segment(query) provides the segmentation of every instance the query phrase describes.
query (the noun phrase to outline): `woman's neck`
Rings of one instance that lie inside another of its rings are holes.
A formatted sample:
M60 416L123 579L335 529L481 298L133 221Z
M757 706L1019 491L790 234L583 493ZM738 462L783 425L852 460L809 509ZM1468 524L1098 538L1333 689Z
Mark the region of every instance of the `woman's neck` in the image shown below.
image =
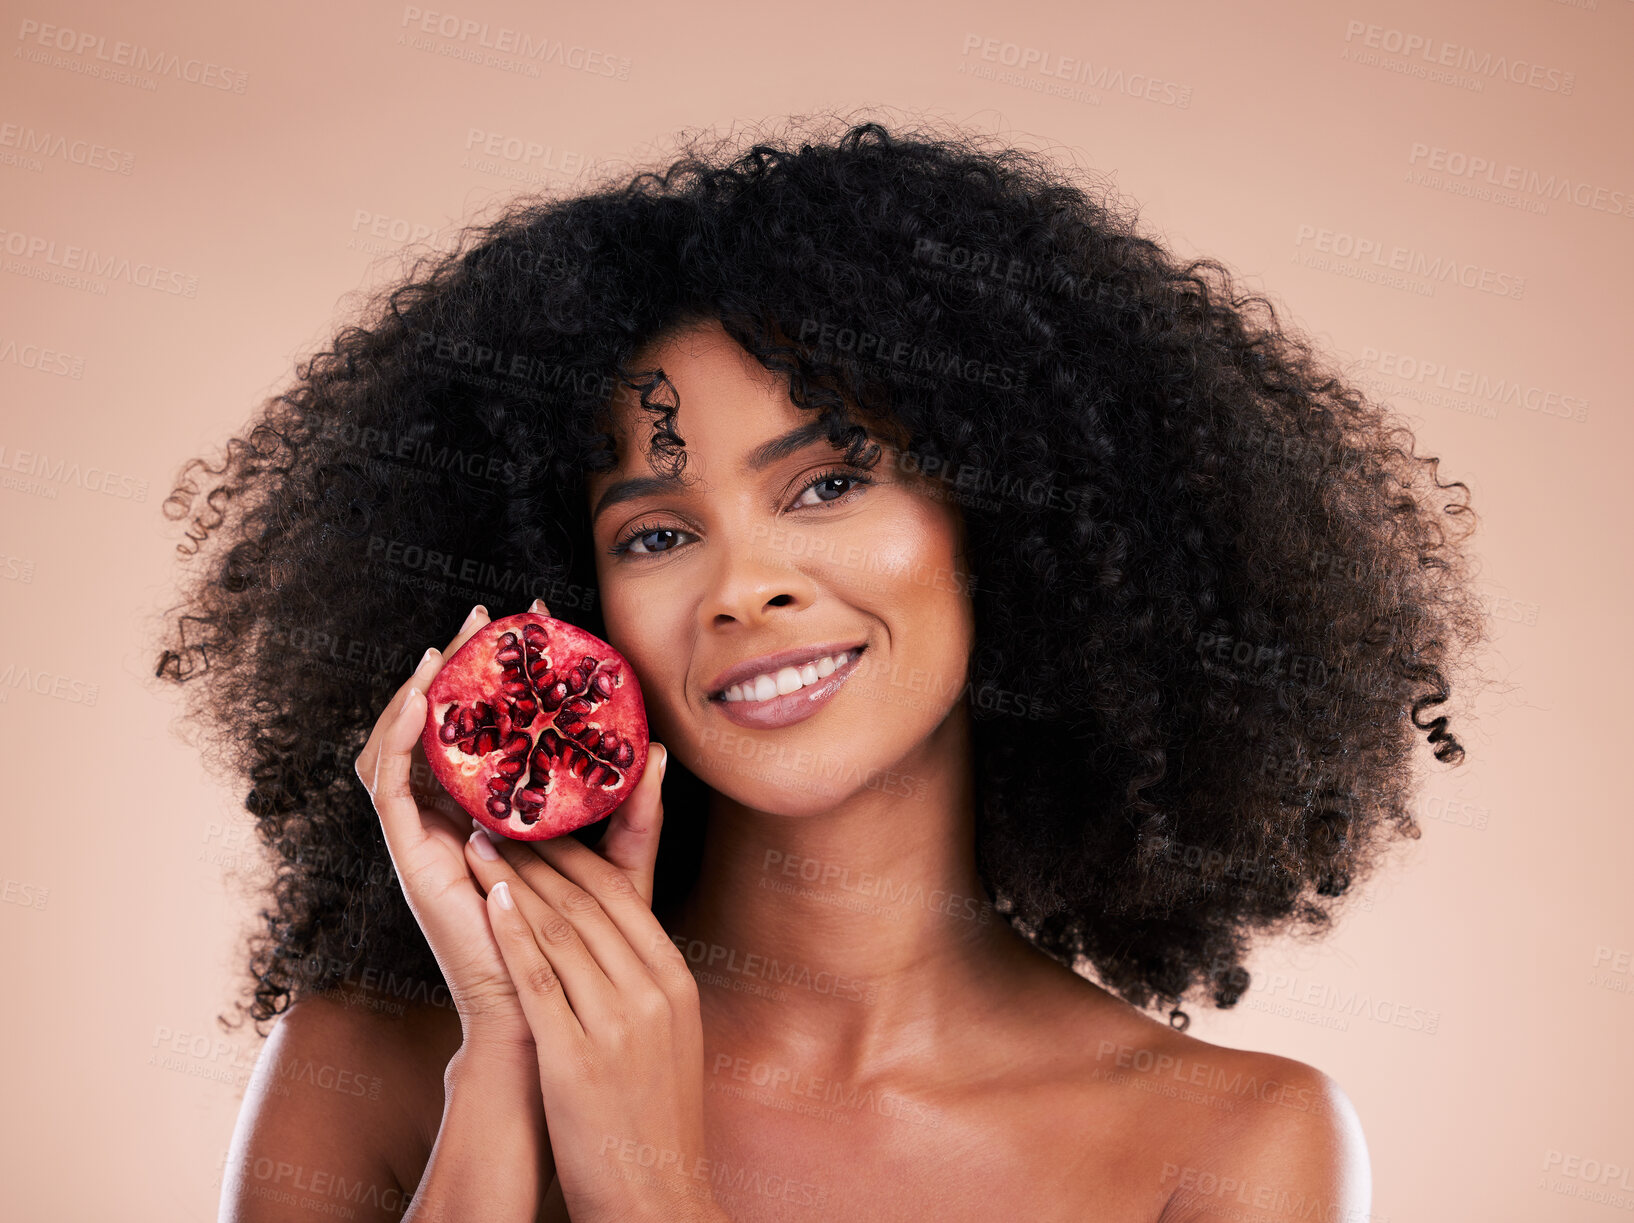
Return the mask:
M910 759L824 813L792 817L757 812L716 793L712 799L696 886L668 917L665 926L697 975L705 1022L729 1047L798 1060L852 1078L923 1054L946 1031L966 1028L993 1007L1016 982L1021 962L1037 955L992 906L977 876L974 845L974 775L969 714L959 705Z

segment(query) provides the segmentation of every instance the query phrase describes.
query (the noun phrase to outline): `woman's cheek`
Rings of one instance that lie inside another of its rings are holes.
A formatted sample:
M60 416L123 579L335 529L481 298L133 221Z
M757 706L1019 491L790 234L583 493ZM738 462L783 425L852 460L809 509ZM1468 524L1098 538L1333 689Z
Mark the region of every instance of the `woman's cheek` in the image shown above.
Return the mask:
M674 735L676 722L687 704L686 667L690 656L678 610L671 607L658 590L641 590L638 583L620 583L617 589L605 591L604 618L609 634L608 639L631 662L640 680L650 723L661 740Z

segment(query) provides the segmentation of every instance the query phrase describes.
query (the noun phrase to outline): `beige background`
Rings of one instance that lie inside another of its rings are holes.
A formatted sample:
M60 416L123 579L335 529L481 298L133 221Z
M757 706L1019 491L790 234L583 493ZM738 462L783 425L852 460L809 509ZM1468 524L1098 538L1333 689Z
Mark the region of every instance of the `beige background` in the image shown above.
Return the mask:
M12 1219L214 1219L221 1163L256 1044L226 1039L213 1021L238 989L247 817L171 726L175 697L152 682L154 618L172 590L176 533L158 509L182 460L216 446L331 328L344 295L384 273L405 233L435 233L521 187L566 185L589 163L642 157L675 130L877 103L965 120L1107 175L1140 205L1147 230L1185 254L1216 254L1401 408L1444 472L1474 487L1497 684L1462 723L1471 762L1429 775L1418 810L1425 827L1327 943L1266 947L1254 991L1232 1015L1193 1006L1197 1035L1307 1060L1337 1077L1358 1107L1371 1146L1377 1219L1607 1220L1634 1210L1631 1031L1634 1027L1634 831L1627 786L1628 283L1634 246L1634 164L1629 141L1634 2L1104 3L766 6L547 6L468 0L440 13L597 53L626 78L546 62L518 71L449 56L478 42L404 27L412 5L296 2L237 15L215 5L46 4L7 6L0 28L0 477L0 737L6 756L0 902L6 1102L0 1129L0 1179ZM164 73L134 83L90 74L121 40L210 67L203 83ZM1352 243L1456 262L1475 287L1422 275L1382 283ZM121 275L53 282L68 245L164 270L158 289ZM1523 181L1498 199L1465 192L1475 157ZM1038 57L1088 59L1097 75L1063 96ZM1490 63L1433 80L1422 45Z

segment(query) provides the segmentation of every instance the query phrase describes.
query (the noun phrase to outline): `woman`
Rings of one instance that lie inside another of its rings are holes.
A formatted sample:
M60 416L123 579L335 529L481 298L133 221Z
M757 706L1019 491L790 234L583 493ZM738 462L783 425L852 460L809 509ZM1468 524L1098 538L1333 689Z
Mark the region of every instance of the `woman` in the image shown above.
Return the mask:
M1409 809L1415 731L1449 764L1463 755L1439 708L1481 628L1467 560L1448 528L1473 519L1403 428L1336 377L1212 260L1183 266L1033 154L873 125L689 153L670 168L565 200L525 199L455 252L420 265L362 325L345 328L201 484L190 464L169 503L203 554L159 672L195 686L280 872L252 958L254 1019L274 1026L229 1154L223 1217L272 1221L343 1208L359 1219L1112 1219L1363 1218L1370 1207L1366 1145L1345 1092L1321 1070L1273 1053L1228 1049L1185 1035L1184 995L1235 1004L1252 935L1324 925L1395 835L1418 835ZM656 742L641 783L601 825L550 841L496 843L438 791L417 745L429 679L495 608L519 610L544 610L607 638L638 672Z

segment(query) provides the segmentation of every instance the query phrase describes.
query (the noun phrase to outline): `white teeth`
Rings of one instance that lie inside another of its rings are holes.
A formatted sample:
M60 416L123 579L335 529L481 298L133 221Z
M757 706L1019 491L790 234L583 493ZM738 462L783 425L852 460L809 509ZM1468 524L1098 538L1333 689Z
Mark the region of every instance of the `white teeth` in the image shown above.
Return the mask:
M785 695L816 683L843 667L855 656L855 651L846 651L833 656L828 656L803 664L799 667L786 666L773 673L766 673L730 686L722 696L725 701L732 702L745 700L764 701L779 695Z

